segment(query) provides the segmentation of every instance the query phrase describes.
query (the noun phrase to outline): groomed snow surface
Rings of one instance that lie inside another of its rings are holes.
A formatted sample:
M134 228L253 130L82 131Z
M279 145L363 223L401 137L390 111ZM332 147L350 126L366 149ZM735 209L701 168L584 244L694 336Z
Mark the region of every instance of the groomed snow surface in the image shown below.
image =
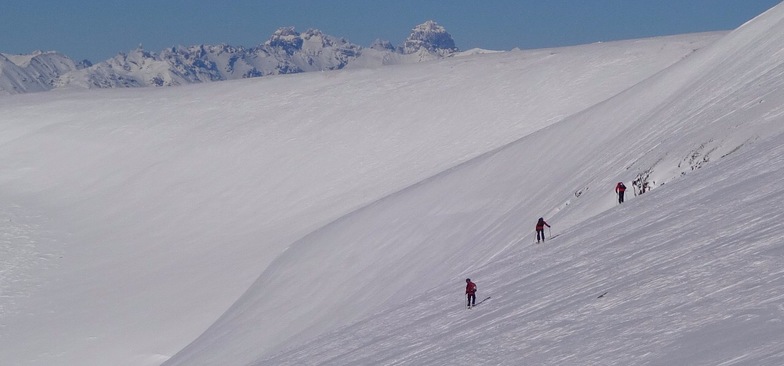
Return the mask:
M679 365L784 365L784 184L784 5L780 5L732 32L686 35L552 49L469 55L423 64L304 74L168 88L37 93L0 98L0 364L5 365ZM463 291L466 276L478 283L480 306L466 310ZM540 215L552 225L549 241L535 245L533 227ZM618 204L613 188L621 180L629 187L626 202ZM631 182L645 178L653 189L636 196Z

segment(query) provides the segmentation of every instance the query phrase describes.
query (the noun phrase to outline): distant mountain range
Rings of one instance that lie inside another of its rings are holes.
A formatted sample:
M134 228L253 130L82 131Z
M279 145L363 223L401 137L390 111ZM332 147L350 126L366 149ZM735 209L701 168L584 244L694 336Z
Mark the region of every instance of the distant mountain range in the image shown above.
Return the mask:
M345 39L327 35L313 28L301 34L292 27L279 28L264 44L250 48L230 46L225 44L213 45L178 46L165 49L158 53L150 52L140 47L128 53L121 53L111 59L94 64L88 61L77 62L58 52L38 52L28 55L12 55L0 53L0 95L43 91L59 88L102 88L166 86L316 71L371 67L393 64L413 63L453 56L459 52L450 34L434 21L428 21L413 28L409 36L402 45L396 47L387 41L378 40L366 48L350 43Z

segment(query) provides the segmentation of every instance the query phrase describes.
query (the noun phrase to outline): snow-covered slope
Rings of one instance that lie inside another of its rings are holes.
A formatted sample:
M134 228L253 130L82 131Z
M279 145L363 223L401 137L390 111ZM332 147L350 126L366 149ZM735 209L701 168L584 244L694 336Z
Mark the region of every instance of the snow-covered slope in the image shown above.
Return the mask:
M22 55L0 54L0 95L6 95L49 90L53 87L53 81L59 76L69 72L77 70L80 66L68 57L56 52L44 52L38 51L28 55Z
M784 365L784 272L781 268L784 229L781 203L784 193L779 181L784 171L784 138L780 130L749 149L626 203L562 232L557 214L550 222L557 237L540 245L531 244L535 216L522 209L483 220L498 205L489 203L463 216L470 216L432 229L434 219L428 219L419 231L440 232L397 265L407 269L412 261L448 262L456 266L460 255L466 256L465 240L484 250L484 259L457 269L447 265L410 275L408 287L415 287L429 276L452 276L427 291L399 294L408 301L402 306L390 306L350 326L319 335L317 340L259 357L251 363L242 358L235 364L260 365L521 365ZM473 171L442 178L438 184L475 197L477 192L466 186L481 185L485 182ZM422 219L411 206L426 201L435 189L407 192L406 204L391 202L378 210L396 211ZM478 301L487 300L475 308L466 311L462 294L465 276L479 283ZM350 234L322 236L318 239L322 245L367 233L356 225L335 227ZM383 267L385 284L362 289L379 294L407 272ZM460 197L440 197L449 202L438 207L442 212L463 207ZM237 349L254 350L255 340L247 337ZM509 154L491 159L509 164L517 161ZM215 364L206 352L190 360L194 365L203 356ZM431 245L444 240L459 242L452 246ZM385 243L388 231L373 235ZM246 304L247 315L257 302ZM361 280L345 282L331 278L344 286ZM487 162L469 170L489 167ZM397 229L415 224L405 221ZM457 230L463 225L471 225L469 230ZM492 192L482 194L489 202ZM374 223L363 217L354 220ZM253 317L244 319L253 325ZM379 222L375 229L386 227Z
M346 278L385 278L375 293L405 293L407 288L437 277L430 291L414 293L404 307L391 306L352 326L325 334L315 341L251 363L262 365L353 365L376 364L459 365L577 364L582 365L779 365L784 363L784 284L781 267L783 233L780 180L784 171L784 93L780 76L784 60L777 55L784 46L784 8L778 7L700 52L616 98L393 197L300 242L298 258L328 246L342 249L325 263L348 263L342 252L357 256L363 238L382 248L375 258L390 254L406 266L376 269L348 266L348 275L328 268L308 273L313 278L327 277L346 286ZM643 170L663 186L614 208L613 182L634 179ZM259 321L253 311L264 304L254 297L278 275L270 270L219 324ZM493 297L472 311L461 309L461 280L468 275L480 283L480 298ZM546 245L531 246L531 229L539 212L549 218L557 237ZM359 287L337 310L351 306L351 298L368 289ZM542 158L522 160L536 153Z
M17 364L128 365L159 364L199 335L225 311L281 253L287 254L293 242L356 210L479 155L551 125L623 91L715 40L719 34L704 34L631 41L548 50L523 51L471 56L422 64L386 68L284 76L154 90L120 90L12 96L1 100L0 197L5 232L2 318L0 358ZM359 313L333 314L330 324L314 324L322 330L345 324L382 306L381 298L369 301ZM309 323L302 321L287 330L256 324L281 337L252 349L270 349ZM275 294L278 299L291 298L299 289L288 288ZM433 283L424 282L410 291L429 288Z
M778 7L729 35L692 35L544 50L481 54L415 65L287 76L176 88L25 95L0 99L0 248L3 252L0 275L0 360L21 365L206 365L358 364L700 364L739 363L775 365L782 361L781 219L777 201L783 164L779 60L784 8ZM616 207L611 187L620 179L629 182L645 171L656 189ZM544 245L529 245L534 221L544 215L559 236ZM474 277L486 302L471 311L462 308L464 277ZM701 165L690 158L707 141L717 147Z
M612 99L504 147L352 213L298 241L273 263L250 289L205 334L166 365L214 364L230 358L240 364L278 365L329 364L415 364L419 365L528 364L732 364L777 365L784 363L784 321L780 239L784 236L778 181L784 171L783 79L784 6L780 6L685 60ZM662 186L616 209L612 190L615 181L630 181L642 177ZM461 287L466 276L485 281L484 294L494 297L469 314L462 308ZM531 229L538 215L547 216L561 235L547 245L529 246ZM348 318L362 322L348 328L335 329ZM321 334L315 342L300 343Z

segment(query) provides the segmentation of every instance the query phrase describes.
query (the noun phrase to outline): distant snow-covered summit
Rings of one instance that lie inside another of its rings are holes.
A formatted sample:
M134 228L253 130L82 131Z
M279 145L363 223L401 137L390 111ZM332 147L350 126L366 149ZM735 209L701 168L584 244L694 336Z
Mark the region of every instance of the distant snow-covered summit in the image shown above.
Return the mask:
M445 56L458 51L454 41L445 28L430 20L415 27L399 51L404 54L411 54L420 52L433 53Z
M0 54L0 95L42 91L58 88L102 88L168 86L304 72L380 66L384 65L419 62L452 56L459 51L449 33L434 21L428 21L413 28L403 45L395 48L389 41L377 40L368 49L354 44L344 39L327 35L318 30L310 29L301 34L292 27L279 28L264 44L249 48L226 45L210 45L178 46L165 49L158 53L148 51L140 47L127 53L121 53L110 59L93 65L87 61L75 62L66 56L55 52L38 52L32 55L10 55Z
M63 54L55 52L48 52L37 51L27 55L12 55L0 53L0 95L44 91L53 88L55 80L61 75L84 68L90 64L85 61L78 63Z

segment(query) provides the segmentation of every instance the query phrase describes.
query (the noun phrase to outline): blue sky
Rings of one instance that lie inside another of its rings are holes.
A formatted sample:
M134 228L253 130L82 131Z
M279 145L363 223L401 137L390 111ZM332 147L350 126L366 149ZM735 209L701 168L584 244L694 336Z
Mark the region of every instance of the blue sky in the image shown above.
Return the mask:
M428 20L434 20L446 28L460 49L481 48L499 50L542 48L615 40L706 31L733 29L777 4L780 0L460 0L333 0L254 1L250 0L146 0L124 1L102 0L1 0L0 5L0 52L15 54L43 50L59 51L77 60L86 59L97 62L143 45L146 50L157 51L175 45L214 44L222 43L250 47L263 43L280 26L294 26L299 32L314 27L330 35L343 37L353 43L367 47L374 39L385 39L399 46L414 26Z

